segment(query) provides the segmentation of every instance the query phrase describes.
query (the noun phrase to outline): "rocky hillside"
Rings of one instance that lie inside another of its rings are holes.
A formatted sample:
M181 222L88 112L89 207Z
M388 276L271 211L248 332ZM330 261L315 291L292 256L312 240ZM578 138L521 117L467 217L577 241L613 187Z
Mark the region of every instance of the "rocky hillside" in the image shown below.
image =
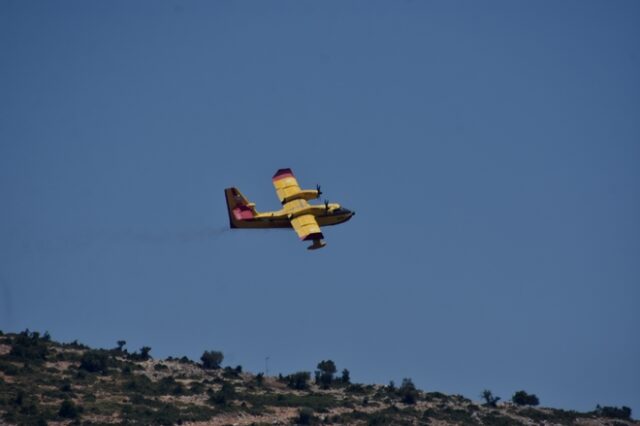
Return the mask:
M536 407L523 404L537 404L537 397L522 392L517 403L497 403L490 393L486 394L484 403L476 403L461 396L417 390L409 379L398 385L367 385L351 383L348 370L338 375L333 361L322 361L313 375L308 372L298 372L286 376L270 377L243 372L241 366L222 368L223 355L219 352L205 352L200 363L185 358L151 359L149 347L133 352L126 351L122 340L114 350L92 349L76 342L64 344L52 341L48 335L26 331L18 334L0 334L0 424L39 425L81 424L86 425L117 424L172 425L284 425L295 424L414 425L640 425L630 419L631 413L627 407L600 407L588 413Z

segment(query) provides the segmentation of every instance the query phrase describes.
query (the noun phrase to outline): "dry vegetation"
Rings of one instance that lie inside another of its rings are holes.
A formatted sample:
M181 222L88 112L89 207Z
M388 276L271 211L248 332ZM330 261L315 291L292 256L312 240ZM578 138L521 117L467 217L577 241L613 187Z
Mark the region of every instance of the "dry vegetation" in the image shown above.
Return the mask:
M333 361L321 361L313 381L310 373L300 372L284 377L265 377L244 372L239 368L220 368L222 354L214 352L203 355L203 364L184 359L153 360L149 355L150 347L130 354L121 341L116 349L96 350L77 343L63 344L52 341L48 336L26 331L18 334L0 334L0 424L47 425L151 424L156 425L274 425L297 424L418 425L604 425L611 426L636 425L626 408L600 407L593 412L585 413L512 404L479 404L460 396L417 390L408 379L399 387L350 383L348 371L337 377Z

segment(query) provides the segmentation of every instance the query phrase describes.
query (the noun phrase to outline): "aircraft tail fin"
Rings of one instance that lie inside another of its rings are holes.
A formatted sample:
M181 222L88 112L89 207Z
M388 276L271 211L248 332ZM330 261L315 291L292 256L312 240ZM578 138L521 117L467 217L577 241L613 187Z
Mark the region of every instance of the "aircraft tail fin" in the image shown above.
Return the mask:
M255 204L250 202L237 188L233 187L225 189L225 196L228 210L230 226L232 228L239 228L244 226L242 221L252 219L258 214L255 208Z

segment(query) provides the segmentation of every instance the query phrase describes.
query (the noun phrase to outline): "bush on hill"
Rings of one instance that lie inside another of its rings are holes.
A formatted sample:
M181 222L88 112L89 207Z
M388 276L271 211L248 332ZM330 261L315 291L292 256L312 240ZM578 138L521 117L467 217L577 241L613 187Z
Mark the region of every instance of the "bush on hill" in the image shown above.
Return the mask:
M498 401L502 398L493 395L491 391L487 389L486 389L482 392L481 396L485 401L485 406L490 407L496 407Z
M49 354L47 342L49 341L48 338L41 338L39 332L30 332L27 328L26 330L16 335L11 342L12 346L9 355L15 358L26 360L34 360L38 361L45 360Z
M418 392L415 386L410 378L404 378L402 383L398 390L398 394L400 397L402 402L406 404L415 404L417 400L418 396Z
M65 399L62 403L59 409L58 414L60 417L68 419L74 419L78 417L80 411L78 406L71 400Z
M255 377L255 382L257 386L262 386L264 382L264 373L258 373Z
M316 384L320 385L325 389L329 388L333 381L335 374L337 370L335 363L331 360L324 360L317 364L317 369L315 373L315 378Z
M126 345L126 341L124 340L118 340L117 343L117 348L114 349L115 352L121 353L125 353L128 351L123 347Z
M348 385L351 383L349 370L345 368L344 370L343 368L342 374L340 380L342 384Z
M232 400L236 398L236 394L235 387L231 383L225 382L219 391L212 394L209 401L217 405L226 405Z
M206 369L219 369L224 357L223 353L219 351L205 351L201 357L202 367Z
M288 387L299 390L303 390L308 388L308 382L310 379L310 372L297 372L292 374L288 375L283 378L283 381L286 382Z
M299 425L310 425L315 419L313 415L313 411L310 408L304 407L300 409L299 410L298 416L297 418L294 423L294 424Z
M84 370L88 372L99 372L104 375L108 375L108 368L109 360L108 356L104 351L98 350L89 350L84 353L81 358L79 368Z
M604 417L621 419L630 420L632 411L630 407L624 406L620 408L615 406L603 406L597 405L595 412L598 415Z
M528 394L523 390L515 392L515 393L512 397L512 402L518 405L528 405L535 406L539 405L539 401L538 397L534 394Z
M128 358L135 361L146 361L152 358L150 355L151 348L147 346L143 346L140 350L140 352L135 352L131 354L129 354Z

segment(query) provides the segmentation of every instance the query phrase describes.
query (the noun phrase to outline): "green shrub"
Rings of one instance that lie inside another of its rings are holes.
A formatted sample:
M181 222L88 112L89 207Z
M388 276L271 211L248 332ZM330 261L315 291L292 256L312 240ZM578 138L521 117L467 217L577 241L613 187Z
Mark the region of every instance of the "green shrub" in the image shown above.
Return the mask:
M424 411L423 416L424 420L431 419L440 420L448 422L455 424L472 425L478 424L478 422L474 419L469 411L460 409L455 409L448 407L441 410L436 410L431 408Z
M543 411L543 410L526 407L518 411L519 416L530 418L530 419L540 423L545 422L563 424L573 424L576 419L580 417L590 417L591 414L580 413L569 410L551 409Z
M61 384L60 387L60 391L65 392L71 392L72 390L71 383L68 379L64 379Z
M242 398L255 407L273 406L276 407L307 407L317 412L322 412L339 405L338 401L332 395L324 394L316 394L308 393L303 395L289 394L277 394L264 393L260 394L243 394Z
M632 411L630 407L624 406L620 408L616 406L603 406L597 405L595 412L598 416L621 419L630 420Z
M310 372L297 372L284 377L284 381L286 382L288 387L299 390L303 390L308 388L308 382L310 379Z
M38 332L30 332L28 329L15 336L12 342L12 347L9 353L11 357L27 361L28 360L40 361L46 359L49 353L48 349L47 340L41 338Z
M416 416L418 413L413 409L399 410L397 407L393 406L386 409L373 412L369 412L355 411L344 413L338 418L333 420L337 423L342 424L364 424L372 426L385 426L387 425L406 426L418 424L430 424L426 421L417 422Z
M147 346L143 346L140 350L139 352L135 352L131 354L128 355L128 358L135 361L146 361L152 358L150 355L151 348Z
M496 407L498 401L502 398L493 395L491 391L487 389L486 389L482 392L481 396L485 401L485 406L490 407Z
M488 426L511 426L519 425L524 424L510 417L499 414L496 412L491 412L486 415L482 417L482 421L483 425Z
M348 393L359 394L363 394L367 392L363 385L361 384L352 384L348 386L347 386L345 390Z
M184 356L182 356L179 360L180 363L187 364L194 364L194 361L190 360L188 357Z
M440 392L429 392L425 394L425 400L428 401L439 400L444 399L448 398L446 397L448 396Z
M79 341L75 340L69 343L63 343L62 346L74 349L81 349L79 350L89 349L89 347L88 346L78 342Z
M189 386L189 392L194 395L201 394L205 391L205 386L204 384L200 382L194 381Z
M81 358L79 368L88 372L99 372L105 375L108 374L108 370L109 358L107 354L103 351L99 350L89 350L84 353Z
M302 407L304 408L299 409L298 417L295 422L295 424L302 425L310 425L315 419L313 415L313 411L311 409L307 407Z
M340 380L343 384L347 385L351 383L350 378L350 374L349 370L345 368L342 372L342 376L341 376Z
M406 404L415 404L417 400L418 396L418 392L415 386L410 378L404 378L401 385L398 390L398 394L400 397L402 402Z
M126 381L123 385L125 392L129 393L133 393L141 395L154 395L158 393L158 390L154 383L145 375L131 375L128 381Z
M258 373L255 377L255 381L256 385L261 386L263 385L264 379L264 374L262 373Z
M7 376L14 376L18 374L19 372L19 368L15 365L13 363L7 362L3 360L0 360L0 371L4 372Z
M152 419L153 424L162 425L173 425L182 423L180 416L180 410L176 407L170 404L163 404L158 410L153 412Z
M203 369L219 369L224 357L223 353L219 351L205 351L201 357L202 365Z
M228 366L224 368L223 373L223 377L230 379L238 378L239 376L239 374L237 370Z
M59 417L70 419L74 419L78 417L79 413L79 409L73 401L65 399L61 404L58 413Z
M183 412L173 404L160 402L146 399L137 400L135 403L132 397L133 404L121 406L120 414L124 424L176 425L184 422L201 421L205 421L211 418L214 412L210 408L204 407L188 406Z
M168 394L181 395L185 393L184 387L181 383L176 381L173 377L169 376L170 377L165 377L156 383L151 382L152 385L155 385L156 393L165 395Z
M512 397L512 402L518 405L528 405L535 406L539 405L539 401L538 397L534 394L528 394L523 390L515 392L515 393Z
M219 391L214 393L210 398L209 401L217 405L227 405L231 401L236 398L236 393L235 389L233 385L225 381Z
M335 363L331 360L324 360L318 363L316 373L315 372L316 384L321 385L324 389L328 388L332 384L335 374L337 370Z

